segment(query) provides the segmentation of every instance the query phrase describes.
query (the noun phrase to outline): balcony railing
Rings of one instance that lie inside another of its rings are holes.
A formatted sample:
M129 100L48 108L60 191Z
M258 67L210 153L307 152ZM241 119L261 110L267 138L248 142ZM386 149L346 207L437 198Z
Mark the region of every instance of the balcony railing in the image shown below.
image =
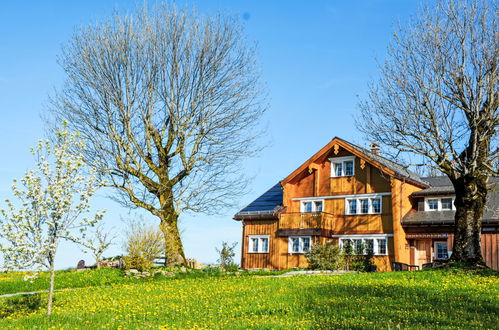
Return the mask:
M283 213L280 215L279 228L313 228L332 229L334 225L334 217L332 214L324 212L303 213L297 212L291 212L287 213Z

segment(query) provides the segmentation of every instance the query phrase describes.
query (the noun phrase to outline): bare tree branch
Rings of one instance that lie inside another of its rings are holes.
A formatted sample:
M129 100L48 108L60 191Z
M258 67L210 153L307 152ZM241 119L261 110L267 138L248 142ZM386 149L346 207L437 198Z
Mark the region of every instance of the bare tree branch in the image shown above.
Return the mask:
M371 139L383 144L388 155L402 153L415 154L422 158L424 165L431 166L449 176L456 190L456 240L454 254L455 258L468 256L468 260L481 260L480 247L481 219L488 189L487 184L490 175L499 175L498 168L499 87L498 80L499 33L497 2L482 0L470 0L450 1L440 0L433 6L427 6L405 26L398 28L389 47L386 61L381 67L381 78L376 83L372 84L366 101L361 102L358 127Z
M171 6L159 6L150 11L143 9L134 16L114 16L111 20L80 29L64 47L60 62L67 75L65 86L53 99L52 115L57 120L66 119L70 128L81 133L87 143L86 162L98 169L119 194L114 197L125 205L144 208L175 229L178 215L185 211L215 213L235 203L238 196L245 191L247 181L241 173L243 160L259 151L257 140L261 134L258 129L259 120L266 108L260 87L259 76L255 61L254 48L246 46L244 36L238 21L230 17L219 15L209 17Z

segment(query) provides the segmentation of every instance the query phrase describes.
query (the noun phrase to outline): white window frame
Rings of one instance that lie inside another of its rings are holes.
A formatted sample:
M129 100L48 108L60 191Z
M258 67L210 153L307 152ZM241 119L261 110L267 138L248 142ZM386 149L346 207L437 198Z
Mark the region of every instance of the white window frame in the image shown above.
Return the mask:
M357 197L351 198L345 198L345 215L356 215L377 214L382 214L383 206L382 196L380 195L373 195L369 194L369 196L364 197L361 195L357 195ZM361 213L362 210L361 205L361 200L365 199L369 200L368 201L368 213ZM380 208L379 212L374 212L374 210L372 200L374 200L375 199L379 199L380 201ZM352 200L356 200L356 213L351 213L350 210L350 205L349 201L351 201Z
M312 247L312 237L310 236L289 236L288 239L288 253L291 254L302 254L307 252L308 250L306 251L303 250L304 245L303 243L303 239L308 238L310 243L309 245L309 249ZM296 238L299 239L299 251L293 251L292 240L292 238Z
M450 257L449 254L449 246L447 241L435 241L434 244L434 260L446 260ZM447 247L447 258L438 258L438 250L437 248L438 244L445 244Z
M248 235L248 253L269 253L270 245L270 235ZM258 250L256 251L253 250L253 239L258 239ZM267 238L267 248L264 252L263 247L262 240Z
M317 212L324 212L324 200L322 199L316 199L314 200L304 200L300 202L300 212L303 213L310 213L305 211L305 203L309 203L308 202L312 203L312 209L311 213ZM322 210L320 211L317 210L317 206L316 204L317 202L321 202L322 206Z
M343 248L344 240L362 240L365 246L365 240L373 240L373 256L384 256L388 255L388 249L389 237L393 237L393 234L371 234L369 235L333 235L332 237L338 238L338 247ZM385 239L385 253L379 253L379 240ZM364 251L364 255L367 253Z
M339 157L329 158L329 159L331 163L331 171L330 176L333 177L347 177L354 176L355 174L355 156L349 156L345 157ZM345 175L345 162L350 162L348 161L352 161L353 166L352 171L352 175ZM335 166L335 164L339 164L340 162L342 165L342 171L341 175L336 175Z
M455 201L455 196L443 196L439 197L425 197L424 202L424 210L427 211L433 212L434 211L452 211L456 210L454 203ZM442 199L452 199L451 208L452 209L443 209L442 206ZM437 209L430 209L429 204L429 200L438 200L438 205Z

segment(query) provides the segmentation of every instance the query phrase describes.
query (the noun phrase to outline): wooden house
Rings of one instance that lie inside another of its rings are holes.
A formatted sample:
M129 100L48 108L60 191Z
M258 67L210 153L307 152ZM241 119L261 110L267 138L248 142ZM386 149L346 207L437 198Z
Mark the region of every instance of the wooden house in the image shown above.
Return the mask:
M347 242L357 245L362 245L374 252L374 261L379 270L391 270L393 261L420 266L425 263L448 258L452 250L453 234L453 187L445 177L424 178L381 156L375 143L367 150L339 138L335 138L294 171L234 216L235 220L242 221L242 244L241 267L245 269L287 269L297 267L308 267L304 253L314 244L324 244L331 241L341 246ZM483 222L482 249L487 265L499 270L499 193L494 189L490 194ZM492 183L499 183L494 177Z

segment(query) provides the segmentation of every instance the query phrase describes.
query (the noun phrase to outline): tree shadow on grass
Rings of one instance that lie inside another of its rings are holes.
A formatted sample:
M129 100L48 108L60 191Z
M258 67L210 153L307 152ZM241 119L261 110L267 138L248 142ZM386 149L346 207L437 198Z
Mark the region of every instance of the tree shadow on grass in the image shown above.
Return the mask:
M478 295L474 290L468 290L438 287L406 286L389 282L363 283L360 280L358 284L333 282L327 285L309 287L306 291L301 293L304 311L313 322L315 328L350 328L354 329L371 328L415 327L422 328L454 327L459 328L496 328L499 315L499 301L495 293Z

